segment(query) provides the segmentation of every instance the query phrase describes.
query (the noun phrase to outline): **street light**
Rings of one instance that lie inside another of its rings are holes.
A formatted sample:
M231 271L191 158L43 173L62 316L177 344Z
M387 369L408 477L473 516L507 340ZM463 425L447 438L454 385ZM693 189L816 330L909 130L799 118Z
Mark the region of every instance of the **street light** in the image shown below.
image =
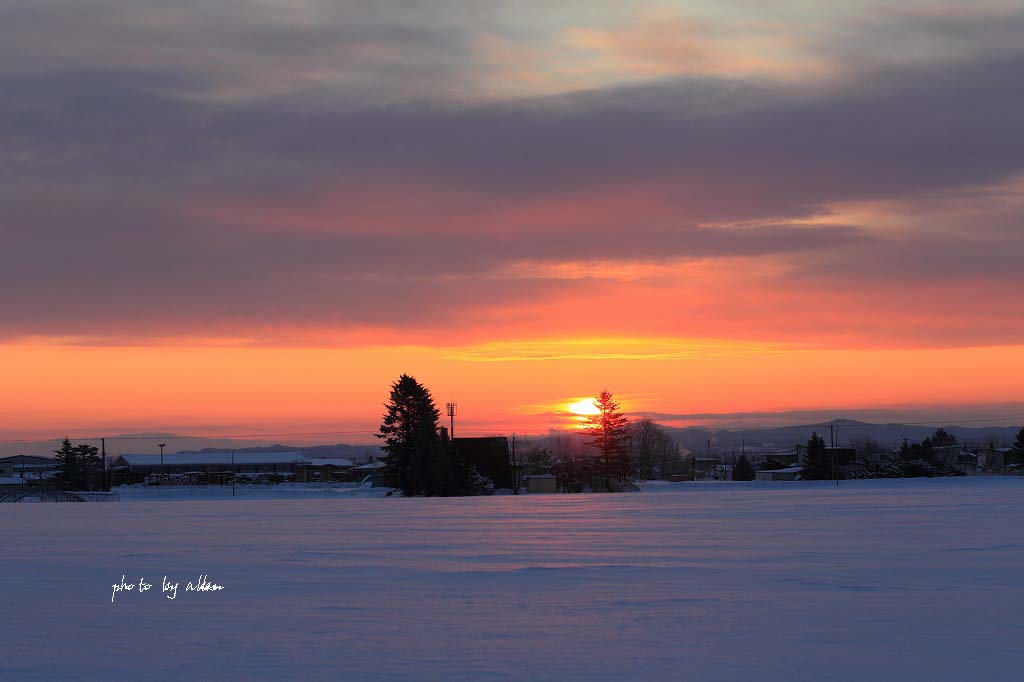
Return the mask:
M161 473L165 473L164 466L164 448L166 445L165 443L161 443L157 445L160 449L160 457Z

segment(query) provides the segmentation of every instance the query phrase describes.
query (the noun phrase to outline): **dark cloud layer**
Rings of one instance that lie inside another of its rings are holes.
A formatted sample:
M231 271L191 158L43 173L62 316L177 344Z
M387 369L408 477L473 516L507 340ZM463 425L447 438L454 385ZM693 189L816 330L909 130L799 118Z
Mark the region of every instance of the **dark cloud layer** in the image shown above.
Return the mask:
M792 83L682 78L561 95L500 101L432 98L422 81L472 80L472 41L464 26L380 23L377 14L357 3L361 19L345 30L312 30L305 45L277 21L235 35L243 55L257 55L248 74L234 59L201 73L176 44L164 62L103 63L102 54L78 66L52 56L38 64L12 56L0 73L0 277L0 336L199 333L211 328L230 334L269 324L437 326L491 307L578 293L601 283L508 273L512 266L580 261L665 262L764 257L800 262L775 287L813 286L856 296L866 272L875 269L911 288L988 273L995 287L1020 286L1021 216L1013 212L982 240L938 229L883 235L869 225L838 225L819 222L837 203L873 200L928 201L928 196L1007 181L1024 170L1024 53L1012 52L904 66L852 65L840 78ZM252 87L277 58L285 74L309 69L286 61L316 48L375 55L370 78L314 78L297 90ZM436 198L420 212L368 221L368 203L401 206L412 194ZM41 12L24 8L8 15L7 36L29 35ZM215 96L238 73L241 96ZM405 95L394 100L364 93L386 89ZM144 30L164 36L156 22Z

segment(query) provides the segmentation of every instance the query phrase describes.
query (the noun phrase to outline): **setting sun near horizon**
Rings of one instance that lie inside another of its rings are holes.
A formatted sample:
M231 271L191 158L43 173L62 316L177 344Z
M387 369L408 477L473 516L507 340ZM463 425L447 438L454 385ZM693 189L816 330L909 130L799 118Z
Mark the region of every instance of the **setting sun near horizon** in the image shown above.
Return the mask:
M917 419L969 416L1012 418L1019 410L985 406L1020 402L1016 387L1024 384L1024 347L832 350L807 348L760 354L723 355L708 353L693 358L500 360L482 363L463 359L474 350L401 346L314 348L241 346L10 344L0 345L0 381L6 389L0 422L6 439L151 431L214 435L292 432L332 432L324 440L374 443L390 384L404 371L412 374L432 391L441 408L450 397L460 405L455 430L464 434L535 433L577 425L596 409L584 390L590 387L594 395L606 387L623 400L623 410L632 417L648 416L668 425L729 424L744 420L785 420L789 411L822 411L821 417L854 416L867 409L886 409L895 419L911 410ZM91 399L83 404L78 393L62 390L67 386L88 386Z
M70 432L345 432L329 438L373 440L390 383L404 371L423 381L441 401L456 400L461 433L537 433L578 423L601 388L629 398L625 412L674 425L773 418L774 413L844 416L873 408L882 420L912 411L921 419L1019 415L1024 372L1024 159L1018 2L967 3L938 0L885 12L867 2L563 2L409 3L399 11L390 3L219 3L198 23L191 9L141 0L75 11L31 9L0 25L5 111L0 117L6 175L0 195L0 439ZM210 34L221 37L208 60L195 50Z

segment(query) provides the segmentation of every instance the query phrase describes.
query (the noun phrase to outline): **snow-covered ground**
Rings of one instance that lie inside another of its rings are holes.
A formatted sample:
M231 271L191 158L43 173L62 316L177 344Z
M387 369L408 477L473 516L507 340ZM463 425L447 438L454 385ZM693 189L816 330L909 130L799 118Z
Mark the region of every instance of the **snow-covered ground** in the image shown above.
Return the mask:
M238 500L297 500L317 498L360 497L386 497L388 490L380 487L374 488L368 485L364 486L357 483L311 483L307 484L291 483L280 484L239 484L235 486L196 486L168 485L164 486L126 485L115 487L112 492L117 493L122 501L134 502L179 501L186 500L193 501L229 499L234 497Z
M838 490L826 483L651 484L641 494L504 496L455 499L399 499L361 496L357 493L147 501L127 494L119 504L17 504L0 508L0 680L280 680L1015 680L1021 679L1024 662L1024 478L845 481ZM161 596L162 578L196 582L200 573L225 590ZM154 589L111 594L123 573L129 583L144 577Z

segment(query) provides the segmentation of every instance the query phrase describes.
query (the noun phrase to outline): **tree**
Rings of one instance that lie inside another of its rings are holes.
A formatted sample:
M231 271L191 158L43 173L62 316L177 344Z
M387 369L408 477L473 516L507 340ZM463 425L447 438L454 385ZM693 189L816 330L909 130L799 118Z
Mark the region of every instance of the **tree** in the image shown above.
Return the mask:
M98 484L102 471L102 462L98 452L98 448L84 444L75 447L67 437L62 441L61 448L55 451L55 459L58 464L58 475L60 483L64 488L74 490L91 490Z
M910 443L905 437L901 444L899 452L899 457L904 463L915 462L922 462L931 463L934 458L934 443L932 438L926 438L920 443Z
M942 447L956 445L958 441L955 435L948 433L945 429L940 427L936 431L930 439L931 445L935 447Z
M663 427L647 417L643 417L630 424L628 428L628 456L632 474L640 479L651 480L658 477L666 478L671 475L673 466L679 459L678 445L668 434Z
M548 449L543 447L524 443L525 449L523 460L524 467L527 474L533 475L537 475L549 473L552 465L552 458Z
M593 405L599 410L596 414L588 416L584 428L589 444L596 449L599 455L598 475L615 477L623 481L629 474L629 461L627 449L628 437L628 420L619 410L620 404L613 399L613 395L605 389L595 400Z
M1010 453L1016 463L1024 463L1024 428L1021 428L1017 434Z
M831 478L832 465L823 439L814 432L806 445L805 462L802 477L806 480L826 480Z
M444 439L430 452L432 480L425 494L443 496L460 496L486 493L494 487L487 488L492 482L480 476L476 469L462 454L452 440Z
M584 434L576 433L563 433L552 437L550 441L553 449L555 461L550 471L556 476L558 489L564 492L581 492L585 481L589 480L595 473L595 460L584 452Z
M864 438L854 439L851 443L855 450L857 457L865 460L881 454L883 450L882 446L874 439L869 436Z
M750 481L756 479L756 473L753 466L743 453L733 468L732 473L732 480L737 481Z
M434 487L438 477L434 461L442 450L438 430L438 421L440 414L429 391L411 376L404 374L393 384L378 436L386 441L383 449L386 453L383 475L390 486L400 489L404 495L409 496L421 494L430 495L435 493Z
M655 445L655 461L656 471L660 478L668 480L675 471L675 467L680 463L679 444L662 429L660 433L660 436Z

